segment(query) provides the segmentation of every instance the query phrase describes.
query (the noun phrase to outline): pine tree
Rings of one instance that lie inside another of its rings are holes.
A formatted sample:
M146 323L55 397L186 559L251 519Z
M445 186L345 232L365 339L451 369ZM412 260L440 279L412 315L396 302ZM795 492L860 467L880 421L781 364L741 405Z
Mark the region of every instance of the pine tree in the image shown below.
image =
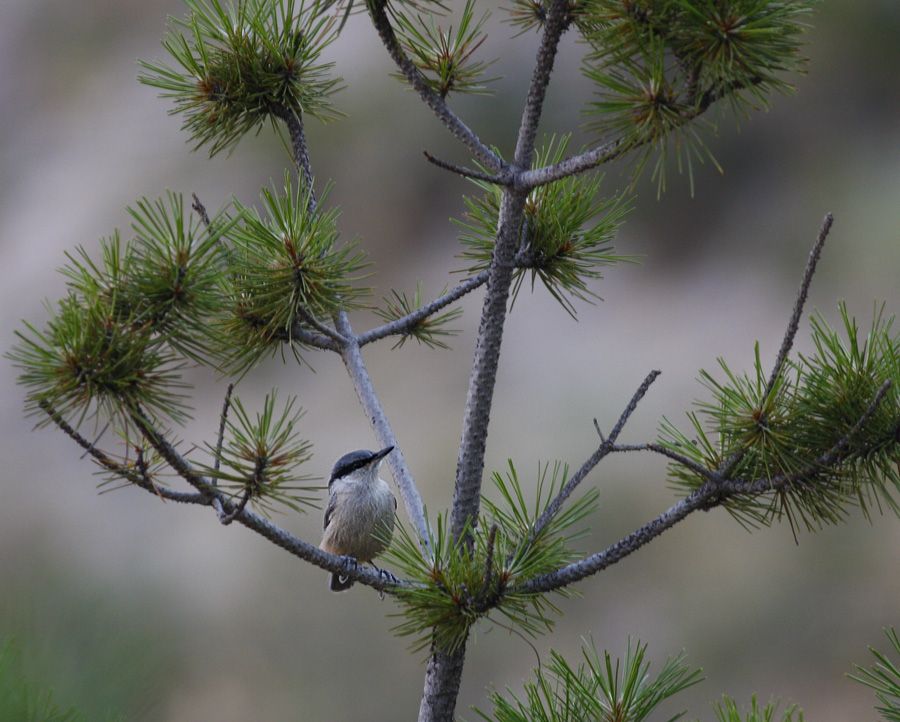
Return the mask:
M516 466L486 474L484 458L504 326L524 282L541 286L574 318L580 304L594 300L600 273L630 259L614 251L615 236L631 205L630 195L610 193L599 169L617 159L629 164L634 181L647 172L664 193L672 163L693 182L694 163L714 160L704 140L714 128L709 111L723 106L739 117L768 106L774 94L790 91L789 75L805 68L800 43L815 0L513 0L504 17L524 36L537 35L539 44L512 156L504 157L450 108L453 96L489 93L485 13L468 0L456 17L439 2L247 0L187 0L187 17L173 20L164 44L166 60L142 62L141 82L160 90L196 147L216 155L269 125L286 135L294 163L281 180L262 190L259 209L235 202L211 216L196 196L189 211L179 193L134 202L130 240L114 234L94 249L77 248L66 257L67 290L44 329L26 324L9 356L19 367L29 414L69 435L116 484L134 485L162 499L213 509L224 526L236 522L310 563L392 596L400 609L396 630L429 654L419 720L452 720L470 632L485 619L527 636L549 631L559 611L553 599L626 557L696 511L720 508L752 530L786 520L795 533L843 522L850 509L899 511L900 342L884 307L863 328L842 305L840 329L812 315L813 354L792 355L811 282L834 220L827 214L813 244L775 364L765 368L758 349L743 374L720 361L717 372L700 372L705 394L683 423L662 419L658 438L638 444L619 441L630 418L660 373L651 370L607 433L597 425L597 448L575 471L562 463L543 465L535 481L524 480ZM363 282L370 271L362 246L341 240L338 210L314 170L304 123L338 118L331 97L343 87L323 52L355 14L366 14L404 81L465 148L472 161L462 166L427 155L428 162L473 181L459 225L464 278L432 301L397 289L375 310L383 323L360 333L351 326L350 312L373 304ZM177 442L177 429L189 415L189 391L180 372L196 363L239 380L272 355L302 365L318 351L339 356L380 445L397 447L388 459L408 526L400 526L384 558L392 574L326 552L272 523L270 511L283 507L302 513L315 504L317 487L305 469L312 447L301 435L303 408L273 391L258 410L247 408L230 385L223 404L218 435L190 454ZM430 517L366 368L362 347L387 339L445 349L453 334L454 302L483 288L483 306L467 395L451 509ZM702 678L678 656L651 677L644 644L635 641L620 660L588 644L578 664L555 654L525 687L524 699L495 693L483 718L501 720L643 720L662 702ZM678 499L670 508L606 549L584 556L572 546L596 509L597 493L578 488L597 465L611 454L656 454L669 460L668 480ZM570 136L537 137L560 40L566 32L579 35L584 71L598 95L584 110L591 142L573 149ZM89 424L109 425L116 440L102 447L83 431ZM723 722L745 719L734 701L725 698L715 712ZM775 720L776 708L753 700L747 720ZM860 673L883 696L897 692L878 673ZM792 706L782 713L784 722L803 718Z

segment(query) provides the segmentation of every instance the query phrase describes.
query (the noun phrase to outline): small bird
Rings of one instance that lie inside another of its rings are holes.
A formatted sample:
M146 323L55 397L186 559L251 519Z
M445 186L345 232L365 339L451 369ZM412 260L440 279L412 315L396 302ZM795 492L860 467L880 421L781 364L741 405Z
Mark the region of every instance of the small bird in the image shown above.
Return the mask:
M395 447L390 446L380 451L358 450L347 453L335 463L329 481L329 500L324 517L324 534L319 548L333 554L350 557L357 562L371 562L373 558L384 551L392 533L397 502L387 483L378 476L379 464ZM335 592L349 589L355 583L343 575L334 572L330 578L330 589Z

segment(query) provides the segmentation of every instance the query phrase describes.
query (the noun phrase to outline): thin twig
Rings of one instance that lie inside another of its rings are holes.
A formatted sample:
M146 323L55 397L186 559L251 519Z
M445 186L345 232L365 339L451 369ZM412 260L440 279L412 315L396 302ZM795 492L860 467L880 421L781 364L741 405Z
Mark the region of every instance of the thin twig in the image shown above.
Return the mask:
M231 511L220 516L220 520L221 524L226 526L231 524L235 519L243 513L252 495L252 487L248 487L244 492L240 500Z
M780 375L791 349L799 327L799 323L821 252L833 223L833 215L829 212L823 220L816 242L810 252L789 322L783 338L782 344L770 374L762 401L766 400L772 392ZM719 472L722 477L729 477L746 454L746 449L738 449L720 465Z
M492 524L489 532L487 546L484 578L481 592L478 596L482 602L485 600L493 579L494 563L494 554L496 539L498 528L497 524Z
M468 168L442 160L432 155L427 151L423 151L424 155L429 162L438 167L469 179L478 180L497 185L508 185L512 183L514 179L514 174L509 172L498 174L492 174L481 171Z
M196 193L192 193L192 200L193 198L192 208L199 216L203 224L208 229L211 223L211 222L205 206L199 199Z
M772 391L781 372L791 349L799 327L799 323L821 252L833 223L833 215L829 212L824 218L815 243L809 255L792 313L777 357L768 381L763 398L767 398Z
M647 376L635 392L610 433L609 437L604 438L598 426L596 427L602 442L595 452L586 460L578 470L566 483L537 520L529 536L529 543L533 542L560 510L562 506L575 489L603 458L615 450L615 443L622 430L651 385L662 372L653 369Z
M649 451L666 457L682 465L709 480L716 481L722 478L717 471L713 471L697 463L691 459L672 450L658 443L644 443L642 444L616 445L610 450L614 453Z
M464 281L443 295L409 314L362 333L357 338L358 344L362 346L388 336L407 333L419 323L485 283L489 276L489 270L484 270Z
M231 398L234 388L234 383L229 383L225 395L221 412L214 457L213 474L211 477L211 486L217 486L217 475L220 469L221 464L222 452L227 421L227 416L230 408ZM223 523L227 515L217 494L213 499L212 503L219 519Z
M499 171L506 169L506 164L503 159L482 142L478 136L451 110L444 99L432 89L427 80L410 59L403 50L394 32L387 14L387 2L383 0L374 0L368 4L373 24L390 56L411 86L416 90L423 101L434 113L451 134L463 142L481 163L492 170Z

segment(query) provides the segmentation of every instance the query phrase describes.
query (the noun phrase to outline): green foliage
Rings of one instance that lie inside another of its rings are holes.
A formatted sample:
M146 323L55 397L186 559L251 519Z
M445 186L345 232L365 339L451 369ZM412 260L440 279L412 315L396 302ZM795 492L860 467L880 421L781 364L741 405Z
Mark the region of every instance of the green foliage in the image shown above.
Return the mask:
M490 15L486 10L476 22L474 18L475 0L467 0L458 24L455 29L451 25L447 30L435 24L435 14L430 12L426 18L418 13L414 21L401 11L394 11L398 38L402 46L434 91L444 98L451 92L483 95L489 92L483 83L491 81L482 77L490 63L473 59L474 55L486 38L482 27Z
M655 678L649 674L650 663L645 659L646 644L629 642L624 661L612 658L606 650L602 657L594 645L585 643L579 663L575 666L556 651L551 651L550 664L535 670L535 680L525 683L524 700L509 692L505 695L495 691L491 693L492 713L475 710L486 721L501 722L642 722L665 701L702 680L702 670L691 670L685 663L683 654L667 660ZM681 719L683 712L668 718L669 722Z
M162 44L176 65L142 61L141 82L163 90L160 96L173 99L175 107L169 112L184 115L183 126L197 146L210 145L210 156L232 147L248 132L259 131L264 123L289 113L305 113L326 121L337 116L329 99L340 87L340 80L328 76L334 64L320 62L321 53L336 37L335 18L327 14L329 3L288 0L239 0L226 6L219 0L185 0L190 12L185 19L170 18L171 30Z
M298 359L301 345L294 336L294 329L313 318L329 318L338 311L356 308L369 290L354 286L365 266L364 257L353 243L338 245L338 210L323 208L328 192L326 188L314 213L309 208L310 189L305 190L286 173L283 191L264 189L261 196L265 215L236 201L237 222L229 230L227 238L231 245L224 281L222 306L225 310L217 326L217 335L221 343L216 353L230 369L244 370L268 353L274 353L287 342Z
M450 347L441 339L456 335L460 331L445 326L462 316L462 309L452 309L444 312L433 314L423 319L402 334L392 348L402 347L407 340L411 338L433 349L447 349ZM421 285L417 284L414 296L410 299L405 292L392 291L392 297L384 298L385 307L374 309L375 314L387 322L394 321L405 317L422 307L423 301ZM445 288L442 294L447 292Z
M853 679L873 689L881 705L877 709L886 722L900 722L900 637L894 628L884 630L886 635L899 661L893 661L885 654L871 647L870 651L878 662L872 668L866 668L856 665L856 674L848 675Z
M83 722L87 719L74 708L63 709L54 701L52 690L41 691L33 687L21 672L21 653L13 641L7 641L0 648L0 719L18 722ZM104 717L112 722L113 717Z
M8 356L23 370L19 382L29 388L28 405L32 410L42 403L51 405L65 417L76 417L78 422L99 412L127 427L129 411L139 405L147 411L182 421L185 415L178 372L181 366L179 355L198 360L208 355L209 318L221 305L218 287L223 261L220 244L221 235L229 229L230 221L220 214L202 229L185 213L182 196L169 192L165 199L140 199L130 211L135 237L124 245L118 233L101 241L101 260L94 260L83 247L67 255L69 263L61 270L68 281L69 293L57 306L43 332L26 323L27 332L17 332L19 344Z
M42 331L27 323L25 331L15 331L19 341L8 356L21 371L18 381L28 389L26 407L31 414L48 405L78 425L88 418L102 417L114 420L123 427L129 426L130 411L139 405L150 413L183 419L185 415L184 396L179 392L186 386L180 381L178 360L154 335L150 324L133 316L121 318L114 297L107 299L100 296L81 298L72 293L60 301L56 311ZM40 424L50 422L45 417Z
M718 722L775 722L778 705L776 702L769 702L764 708L760 707L755 694L752 699L750 711L744 716L740 711L735 701L727 696L723 697L722 701L716 704L715 711ZM792 704L785 710L780 718L780 722L804 722L802 710Z
M452 651L465 641L472 625L483 617L502 627L533 636L552 628L554 614L560 611L543 595L521 593L516 587L528 580L550 572L579 557L570 544L583 533L573 528L596 509L597 492L592 490L560 512L536 535L535 524L566 480L568 469L558 463L540 467L534 504L526 502L516 470L510 460L506 476L494 472L492 478L501 498L497 503L484 499L485 511L475 529L467 529L458 542L452 539L445 519L439 514L435 531L430 536L432 556L426 555L408 531L400 527L384 557L417 585L398 589L395 594L402 610L396 615L401 620L394 629L399 635L414 637L414 649L421 649L433 642L443 649ZM568 596L569 590L561 589L557 593ZM471 546L464 540L471 537Z
M532 289L538 279L569 315L576 316L573 299L591 302L599 297L589 288L589 282L602 278L601 268L632 259L612 253L612 241L628 210L628 203L621 197L599 198L603 174L592 173L577 177L571 177L533 189L527 200L520 233L522 241L516 257L517 268L511 293L514 302L527 275L531 277ZM467 210L464 220L455 221L463 232L460 239L464 247L461 258L468 262L467 273L474 274L488 267L492 257L503 189L481 181L472 181L485 192L481 197L463 197ZM536 154L535 167L556 163L564 157L570 137L566 135L558 139L554 135Z
M280 504L296 511L303 511L305 506L316 506L316 497L308 495L322 487L298 484L298 482L311 480L316 477L296 473L296 469L312 457L312 443L301 438L295 428L304 411L295 407L295 399L291 398L280 411L276 413L276 392L265 397L262 411L252 419L238 397L232 400L232 412L226 422L226 435L220 452L208 443L208 448L218 463L215 467L205 467L205 471L236 498L246 496L249 502L267 514Z
M654 155L653 176L661 192L665 189L667 157L675 155L679 172L687 170L693 187L693 161L714 160L692 121L717 100L727 98L732 107L745 115L751 108L767 107L771 93L792 90L784 75L803 69L804 62L799 53L804 22L816 1L778 2L767 0L584 0L573 5L573 20L591 49L584 63L583 73L596 84L600 99L588 106L589 128L602 137L618 139L627 146L646 146L635 168L635 179Z
M856 323L841 304L843 335L832 329L817 315L811 321L815 353L787 363L768 394L766 377L757 350L752 377L735 374L720 360L725 379L720 382L703 370L701 380L713 396L711 400L698 403L698 411L689 414L693 435L682 433L670 421L663 421L660 443L714 472L731 462L729 479L787 481L781 488L761 495L740 495L726 499L723 506L746 526L767 525L786 517L795 530L801 526L809 530L840 522L854 505L867 515L873 507L900 512L896 495L900 488L900 471L896 466L900 425L900 341L892 331L892 320L877 312L866 336L862 338ZM707 481L703 476L675 462L669 466L671 483L688 493ZM864 426L852 433L886 380L892 384Z

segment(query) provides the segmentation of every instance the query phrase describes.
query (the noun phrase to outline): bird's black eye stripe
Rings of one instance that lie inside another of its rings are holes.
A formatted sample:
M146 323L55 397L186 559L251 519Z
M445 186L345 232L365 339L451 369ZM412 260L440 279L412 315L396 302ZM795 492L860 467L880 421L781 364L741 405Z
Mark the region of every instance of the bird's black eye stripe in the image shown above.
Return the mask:
M355 471L368 465L371 461L371 456L356 460L337 469L335 469L329 482L329 484L337 479L348 475Z

